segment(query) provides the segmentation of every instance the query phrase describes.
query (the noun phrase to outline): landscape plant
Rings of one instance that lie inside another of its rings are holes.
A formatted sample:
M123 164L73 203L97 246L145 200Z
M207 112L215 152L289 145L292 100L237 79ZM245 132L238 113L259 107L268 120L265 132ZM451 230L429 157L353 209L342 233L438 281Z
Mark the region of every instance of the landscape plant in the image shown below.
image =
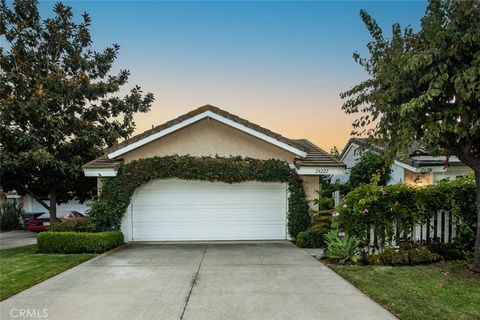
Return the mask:
M359 160L350 170L350 174L348 182L347 182L352 189L360 185L365 184L369 184L374 176L377 176L378 181L376 182L380 185L386 185L390 178L390 169L382 155L368 150L363 152Z
M119 231L109 231L92 233L90 232L51 232L49 231L40 233L37 237L37 241L38 251L42 253L65 253L69 254L78 253L99 253L107 251L124 244L124 235Z
M368 137L369 144L376 143L385 147L384 157L389 164L396 158L407 158L412 143L417 143L433 154L446 157L445 166L449 167L449 158L454 155L474 171L476 179L476 229L475 252L471 269L480 272L480 43L479 39L480 9L480 1L430 0L425 14L418 29L410 26L403 28L397 23L392 26L390 35L385 34L380 26L366 11L362 10L360 15L373 40L367 44L368 56L364 57L355 51L354 59L368 74L366 79L340 95L345 101L342 108L348 114L360 114L353 123L353 134Z
M19 224L20 215L22 211L21 207L11 202L7 202L0 204L0 230L13 230L17 228Z
M326 256L331 259L335 260L342 264L349 263L357 263L360 252L360 245L361 241L356 236L348 235L341 231L331 230L324 235L326 246Z
M473 177L468 176L446 181L442 181L432 185L419 188L414 186L401 184L386 186L380 186L373 184L363 185L358 187L343 197L341 206L337 208L338 212L338 222L343 230L362 239L365 245L371 228L374 227L378 246L382 247L393 239L397 243L411 240L406 237L411 231L414 225L418 223L428 223L437 216L438 210L450 211L456 227L456 241L472 252L474 247L476 222L475 183ZM405 238L399 238L402 233Z
M115 74L111 72L119 54L120 46L116 44L100 50L93 43L90 31L91 19L87 12L76 18L71 7L58 3L54 4L53 13L41 19L37 0L17 0L10 2L0 0L0 153L0 185L4 192L14 189L22 195L28 194L49 211L52 225L56 219L56 205L75 198L81 202L96 195L95 179L84 177L82 165L102 155L105 148L116 144L119 139L127 138L135 131L134 114L148 112L154 99L151 93L144 94L139 86L134 86L129 92L123 89L129 79L130 71L121 69ZM114 69L120 69L122 65L116 65ZM46 196L50 202L44 201Z

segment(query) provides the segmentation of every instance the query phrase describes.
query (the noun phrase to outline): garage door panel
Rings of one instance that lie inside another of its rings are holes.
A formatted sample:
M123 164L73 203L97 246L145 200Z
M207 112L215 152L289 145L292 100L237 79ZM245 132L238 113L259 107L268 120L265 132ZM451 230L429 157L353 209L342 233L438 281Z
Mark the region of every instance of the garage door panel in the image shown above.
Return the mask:
M217 182L189 181L175 179L156 180L136 190L132 199L131 212L133 241L231 240L264 239L286 239L286 185L282 183L249 182L236 184L229 184Z
M256 225L240 226L203 226L195 225L196 230L195 234L191 232L191 226L171 226L162 228L162 234L161 238L158 238L158 229L154 227L148 226L138 229L134 241L181 241L214 240L260 240L281 239L285 239L284 232L272 231L272 226L264 227L254 224ZM249 232L245 232L245 227L248 227ZM276 227L282 228L283 224L280 224ZM178 237L182 234L181 238Z

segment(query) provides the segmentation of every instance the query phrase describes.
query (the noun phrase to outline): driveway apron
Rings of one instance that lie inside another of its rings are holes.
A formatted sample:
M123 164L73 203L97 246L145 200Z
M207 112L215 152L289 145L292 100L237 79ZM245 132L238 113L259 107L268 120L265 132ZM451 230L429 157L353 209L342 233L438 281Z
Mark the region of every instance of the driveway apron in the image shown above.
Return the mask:
M236 242L131 244L75 267L1 302L1 319L14 319L21 309L40 313L45 311L49 319L189 319L193 320L234 319L358 319L372 320L396 318L328 268L286 240L273 242Z

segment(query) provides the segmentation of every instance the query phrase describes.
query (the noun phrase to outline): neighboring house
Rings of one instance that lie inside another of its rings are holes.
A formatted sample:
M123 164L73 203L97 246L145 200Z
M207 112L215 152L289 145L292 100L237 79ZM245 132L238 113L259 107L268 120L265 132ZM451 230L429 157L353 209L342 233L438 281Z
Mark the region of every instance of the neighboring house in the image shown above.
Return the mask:
M421 186L428 185L441 180L454 178L468 174L472 172L470 168L462 163L458 158L453 156L449 158L449 166L445 168L446 156L433 156L426 150L419 146L415 145L409 149L409 158L405 160L395 160L391 167L391 174L390 179L387 184L392 184L403 183ZM362 151L361 146L365 143L365 139L359 138L352 138L348 141L340 156L340 160L347 166L343 173L332 175L331 182L345 183L349 180L351 168L358 162L362 155ZM385 150L380 146L372 146L368 149L377 153L381 153Z
M76 211L81 213L85 213L88 209L91 202L90 200L86 200L85 202L81 203L77 200L70 200L66 203L57 204L57 212L68 211ZM37 201L30 196L26 195L26 196L22 197L22 207L25 212L48 212L48 210L44 207ZM41 199L48 205L50 205L50 201L47 199Z
M22 208L25 213L35 213L48 212L48 210L44 207L35 199L28 195L22 196L18 194L15 190L6 193L0 192L4 194L0 198L0 203L4 201L13 201L16 203L21 204ZM57 204L57 212L66 211L77 211L81 213L85 213L89 207L90 200L81 203L77 200L71 200L66 203ZM47 197L46 199L42 199L48 206L50 202Z
M121 228L127 241L233 240L287 239L287 187L285 183L246 182L233 184L203 181L189 181L177 179L154 180L136 190L122 222ZM115 176L121 166L137 159L178 154L196 156L239 156L260 159L276 159L288 162L297 172L303 181L308 200L313 199L319 187L320 175L340 174L346 166L306 139L294 140L287 138L213 106L206 105L127 140L108 150L105 155L83 166L85 176L97 177L100 190L104 180Z

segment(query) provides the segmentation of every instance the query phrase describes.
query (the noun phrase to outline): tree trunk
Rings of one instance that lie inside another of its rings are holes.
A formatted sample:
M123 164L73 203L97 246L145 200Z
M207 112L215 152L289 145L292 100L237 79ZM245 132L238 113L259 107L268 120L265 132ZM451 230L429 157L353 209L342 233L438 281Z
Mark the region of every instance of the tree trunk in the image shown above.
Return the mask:
M474 252L474 257L473 262L470 268L474 271L479 272L480 272L480 170L475 170L476 184L476 203L477 217L476 236Z
M50 220L50 224L53 225L56 221L57 220L56 215L56 201L57 203L56 191L57 190L54 189L50 190L50 203L49 210Z

